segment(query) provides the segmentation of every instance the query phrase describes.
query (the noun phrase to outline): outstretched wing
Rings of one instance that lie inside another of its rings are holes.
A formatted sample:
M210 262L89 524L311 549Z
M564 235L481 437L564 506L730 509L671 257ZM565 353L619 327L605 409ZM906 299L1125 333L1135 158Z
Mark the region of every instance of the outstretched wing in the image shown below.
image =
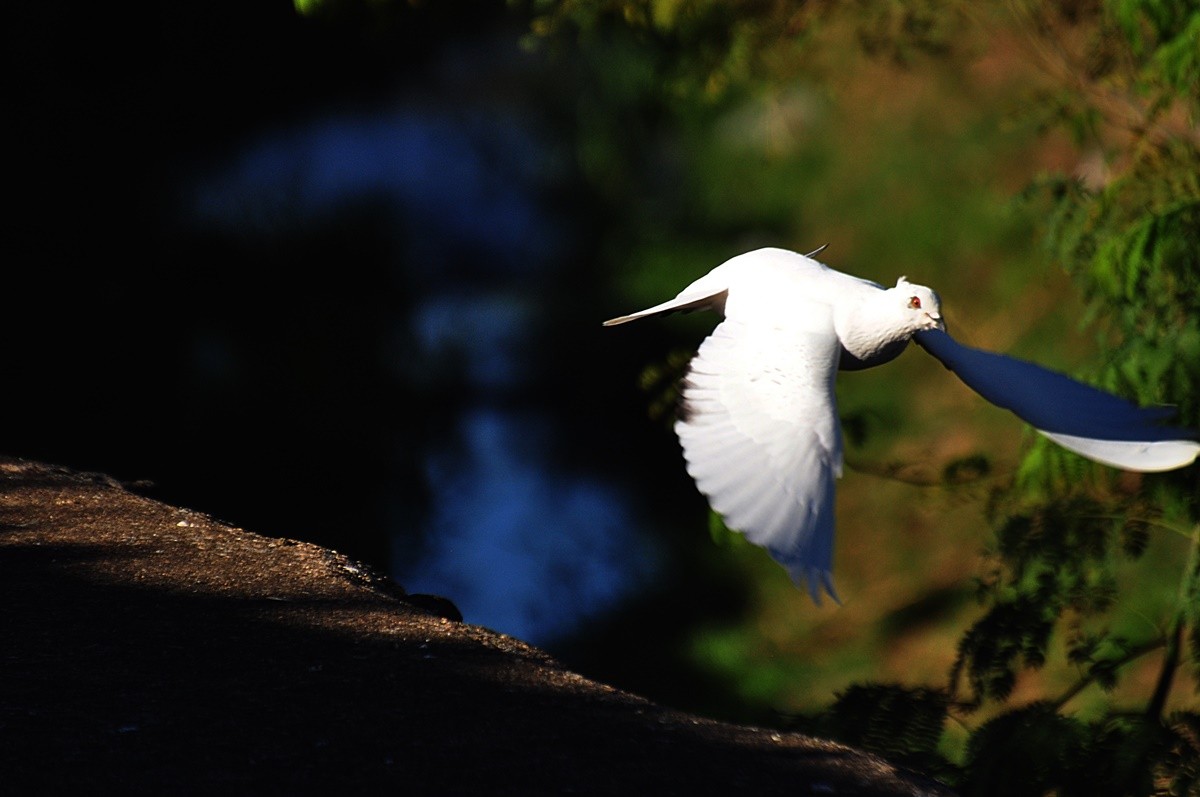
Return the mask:
M1008 409L1059 445L1097 462L1128 470L1150 472L1169 470L1190 465L1200 454L1200 444L1192 439L1194 431L1160 425L1174 413L1170 408L1140 408L1128 401L1031 363L959 344L941 330L918 331L915 340L978 394L997 406Z
M831 579L834 526L834 484L842 465L840 429L835 407L834 382L840 349L827 305L803 304L785 317L724 320L701 345L684 382L682 416L675 427L691 477L728 526L764 548L820 603L822 590L837 600Z

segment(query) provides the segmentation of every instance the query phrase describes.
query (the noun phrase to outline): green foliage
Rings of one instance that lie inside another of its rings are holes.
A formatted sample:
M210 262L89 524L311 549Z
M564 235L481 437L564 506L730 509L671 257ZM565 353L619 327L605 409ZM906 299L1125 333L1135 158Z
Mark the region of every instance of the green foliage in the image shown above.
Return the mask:
M1161 81L1163 89L1184 95L1195 92L1200 79L1200 14L1197 14L1195 3L1188 0L1114 0L1108 4L1112 18L1122 33L1130 54L1141 61L1153 80Z
M756 52L753 46L758 34L756 14L747 14L739 5L713 0L613 0L524 0L511 3L532 17L529 47L536 47L551 42L576 40L592 46L606 41L614 27L632 31L645 46L642 51L657 54L661 86L667 96L720 96L731 82L743 81L756 67Z
M965 769L969 774L960 788L964 794L994 797L1053 793L1066 797L1118 797L1122 795L1191 794L1195 790L1198 756L1195 714L1176 714L1166 721L1138 716L1112 717L1092 724L1063 715L1053 703L1037 702L1003 714L985 724L974 733L967 750Z
M814 0L794 4L755 0L509 0L532 18L529 46L534 47L566 39L590 45L606 37L615 25L636 34L643 43L668 57L662 79L666 95L720 98L731 88L755 81L787 82L804 63L806 48L828 23L850 20L863 51L903 66L923 56L944 54L952 50L969 10L960 0L906 0L902 2Z
M920 55L942 55L948 51L962 21L958 14L959 5L951 0L914 0L898 3L883 3L858 0L859 40L865 52L876 57L886 57L901 65L907 65Z
M1113 353L1096 376L1104 386L1150 404L1170 399L1178 403L1180 422L1194 425L1200 422L1200 399L1195 388L1200 382L1200 304L1200 149L1196 142L1176 141L1138 155L1129 172L1116 178L1099 191L1088 190L1077 183L1059 180L1052 185L1051 223L1046 234L1051 254L1075 275L1090 303L1089 317L1105 320Z
M1092 682L1109 692L1117 686L1120 670L1129 663L1168 647L1163 635L1152 630L1135 639L1112 630L1112 616L1119 603L1118 571L1123 563L1136 561L1145 551L1150 535L1149 508L1125 498L1102 502L1092 496L1069 494L1000 512L991 577L980 582L978 593L987 610L961 637L950 683L955 690L964 676L971 693L968 706L1009 699L1022 670L1042 668L1047 663L1056 631L1064 635L1066 661L1080 672L1080 681L1053 703L1060 708ZM1195 602L1186 595L1179 605L1194 612Z
M951 674L952 683L956 683L962 670L966 670L971 687L977 696L1003 700L1011 694L1016 682L1016 672L1019 667L1039 667L1045 662L1047 645L1055 618L1053 608L1041 606L1027 596L1018 596L992 606L986 615L969 629L960 641L955 667Z
M1154 772L1155 785L1158 793L1172 797L1182 797L1200 792L1200 713L1190 712L1179 712L1171 716L1162 746L1164 751Z

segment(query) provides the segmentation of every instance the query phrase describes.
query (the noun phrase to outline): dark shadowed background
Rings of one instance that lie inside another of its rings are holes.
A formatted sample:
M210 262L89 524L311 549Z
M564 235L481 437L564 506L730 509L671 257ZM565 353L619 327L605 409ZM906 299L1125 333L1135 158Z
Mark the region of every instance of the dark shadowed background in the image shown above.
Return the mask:
M526 22L497 3L404 4L317 20L302 19L290 5L215 2L155 9L26 6L10 27L9 62L16 74L5 242L5 451L145 482L143 491L266 534L297 537L331 546L391 573L410 590L450 595L471 620L542 644L567 635L667 572L664 537L647 533L654 515L682 510L703 530L705 509L681 470L671 437L649 425L635 378L650 351L666 349L655 330L604 340L598 322L623 306L598 270L605 211L578 174L570 102L579 78L518 47Z

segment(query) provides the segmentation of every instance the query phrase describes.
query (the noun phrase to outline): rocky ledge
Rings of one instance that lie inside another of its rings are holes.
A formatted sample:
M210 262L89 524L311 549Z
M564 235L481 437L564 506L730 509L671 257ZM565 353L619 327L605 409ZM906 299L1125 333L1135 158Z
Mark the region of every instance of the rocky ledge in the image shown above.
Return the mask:
M715 722L661 707L566 670L547 654L516 639L457 621L450 603L410 595L337 552L293 540L268 538L134 494L109 478L18 460L0 458L0 771L8 794L218 794L399 793L422 794L647 794L940 795L947 789L868 754L810 737Z

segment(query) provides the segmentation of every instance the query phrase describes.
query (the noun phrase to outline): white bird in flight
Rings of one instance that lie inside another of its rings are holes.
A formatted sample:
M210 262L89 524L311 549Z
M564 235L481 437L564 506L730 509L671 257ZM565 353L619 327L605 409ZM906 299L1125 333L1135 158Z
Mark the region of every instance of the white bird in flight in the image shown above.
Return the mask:
M1010 410L1059 445L1095 461L1126 470L1150 472L1170 470L1192 464L1200 452L1192 431L1158 425L1174 412L1168 408L1147 409L1034 364L958 344L945 331L938 294L901 277L892 289L836 271L811 258L825 247L805 255L770 247L733 257L682 290L675 298L636 313L604 321L606 327L668 312L712 309L724 317L691 360L683 385L681 414L675 425L690 476L726 525L766 549L819 604L823 590L838 601L833 585L834 481L842 475L843 448L834 390L836 372L879 366L897 357L912 338L988 402Z

